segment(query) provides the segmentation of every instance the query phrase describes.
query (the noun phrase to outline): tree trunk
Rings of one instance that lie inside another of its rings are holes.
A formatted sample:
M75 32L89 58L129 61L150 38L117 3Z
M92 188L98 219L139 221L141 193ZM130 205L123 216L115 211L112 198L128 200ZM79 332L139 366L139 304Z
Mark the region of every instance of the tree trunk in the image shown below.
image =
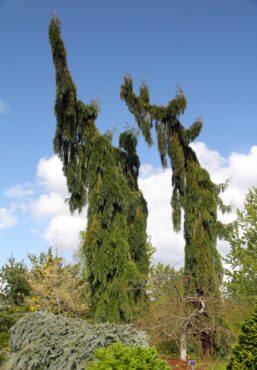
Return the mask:
M187 353L186 340L186 334L184 333L182 333L180 340L180 358L182 361L186 361L187 357Z
M204 332L202 332L200 338L203 350L204 359L210 359L211 356L212 340L210 335Z

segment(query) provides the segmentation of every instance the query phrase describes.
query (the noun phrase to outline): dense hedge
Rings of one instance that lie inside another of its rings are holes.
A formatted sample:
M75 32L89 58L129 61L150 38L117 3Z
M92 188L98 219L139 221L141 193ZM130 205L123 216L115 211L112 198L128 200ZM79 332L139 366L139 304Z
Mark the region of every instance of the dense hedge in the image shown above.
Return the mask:
M125 345L144 346L148 346L147 338L145 334L134 329L129 325L104 324L96 325L90 325L79 319L70 319L41 312L37 312L27 315L18 321L11 330L11 335L10 344L12 352L11 358L7 366L7 370L22 370L26 369L35 370L52 369L56 370L71 369L84 369L85 362L91 360L93 354L97 348L107 346L115 342L122 341Z

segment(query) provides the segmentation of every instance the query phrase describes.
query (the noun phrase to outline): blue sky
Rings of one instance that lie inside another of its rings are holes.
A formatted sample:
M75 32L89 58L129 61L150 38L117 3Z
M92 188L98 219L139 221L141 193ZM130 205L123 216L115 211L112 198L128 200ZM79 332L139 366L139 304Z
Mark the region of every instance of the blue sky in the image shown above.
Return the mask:
M25 258L28 251L36 252L47 247L47 240L42 237L52 214L45 218L36 218L29 205L50 189L41 185L44 179L36 174L40 159L52 157L52 143L55 127L54 106L55 80L47 30L51 13L56 10L62 22L62 31L68 53L69 66L78 89L79 98L85 101L98 97L101 104L101 113L97 124L102 132L113 126L119 131L123 128L126 121L133 124L133 118L119 97L119 90L125 72L131 73L136 89L144 79L150 87L152 101L163 105L174 96L177 84L183 89L188 99L188 109L181 121L187 126L198 116L203 117L204 127L199 140L228 160L232 152L247 154L257 142L257 1L251 0L132 0L128 1L118 0L76 0L72 1L64 0L0 0L0 130L1 134L0 157L1 178L0 185L0 208L10 212L15 219L12 226L0 228L0 265L12 252L19 258ZM141 162L151 164L154 169L161 166L156 148L149 150L141 139L139 146ZM18 185L30 191L25 195L7 196L9 189Z

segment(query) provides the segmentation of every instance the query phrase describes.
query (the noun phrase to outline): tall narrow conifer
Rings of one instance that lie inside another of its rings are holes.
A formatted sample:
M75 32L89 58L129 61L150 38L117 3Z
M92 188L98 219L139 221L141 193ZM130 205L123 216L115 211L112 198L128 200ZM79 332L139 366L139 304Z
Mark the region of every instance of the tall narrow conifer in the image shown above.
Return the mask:
M219 301L219 287L222 276L222 268L219 254L216 248L217 237L221 230L221 225L217 220L217 209L226 210L219 196L222 187L213 183L207 171L200 165L196 155L190 144L199 134L203 125L199 118L188 128L184 128L179 119L186 109L187 101L182 91L178 90L175 98L169 102L167 106L151 105L148 87L144 84L140 88L140 92L138 96L133 92L133 83L130 76L126 75L121 90L121 97L127 105L130 111L135 117L139 128L149 146L153 143L151 129L155 126L157 136L158 148L163 167L167 167L167 158L170 159L172 170L172 197L171 201L173 226L176 232L181 230L182 209L184 213L184 221L183 226L184 232L185 248L184 288L186 297L194 297L194 308L204 299L214 298ZM205 353L209 351L211 338L208 332L202 331L201 338ZM208 317L208 307L206 307L204 315Z
M71 212L80 211L88 202L88 222L87 229L83 234L83 249L87 276L91 291L93 312L95 320L99 322L130 322L141 303L145 298L145 288L149 262L147 251L146 230L147 206L137 184L139 161L136 151L137 139L135 134L129 131L120 135L120 148L114 148L108 135L101 135L97 128L95 123L98 113L98 105L93 101L89 104L85 104L77 99L76 87L72 79L67 65L65 48L61 37L60 20L55 16L50 20L49 35L56 72L56 96L55 111L57 119L57 124L54 142L54 151L62 161L70 196L68 200Z

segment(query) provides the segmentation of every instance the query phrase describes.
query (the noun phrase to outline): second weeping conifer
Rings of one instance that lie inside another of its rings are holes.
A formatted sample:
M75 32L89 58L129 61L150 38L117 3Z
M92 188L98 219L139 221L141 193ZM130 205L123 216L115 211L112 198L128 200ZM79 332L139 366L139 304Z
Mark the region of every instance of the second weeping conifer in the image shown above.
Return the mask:
M213 341L209 323L210 313L214 305L218 308L219 296L219 289L222 277L222 268L219 254L216 248L217 237L223 233L223 226L217 219L217 212L219 208L224 212L230 209L223 204L219 194L224 189L224 185L214 184L208 173L200 164L194 151L190 145L199 134L203 125L199 118L188 129L181 124L179 117L185 112L187 102L183 93L179 88L175 98L168 102L167 106L151 105L148 87L144 83L140 88L139 96L133 92L133 82L130 76L126 75L124 79L124 83L121 87L121 97L125 102L131 112L135 117L137 124L149 146L153 143L151 131L154 126L157 134L158 149L163 167L167 167L167 158L169 158L172 170L172 197L171 201L173 226L176 232L181 230L182 209L184 214L184 220L183 224L185 245L184 288L185 297L190 298L193 303L193 309L203 310L202 302L211 300L216 304L210 303L205 309L201 321L199 331L204 352L208 355Z

